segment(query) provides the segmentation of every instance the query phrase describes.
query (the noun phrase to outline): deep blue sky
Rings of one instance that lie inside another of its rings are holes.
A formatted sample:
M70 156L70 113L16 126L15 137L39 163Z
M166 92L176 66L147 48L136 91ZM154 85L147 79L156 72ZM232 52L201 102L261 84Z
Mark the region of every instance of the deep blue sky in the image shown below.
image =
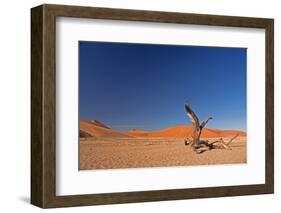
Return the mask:
M187 100L201 120L213 115L214 119L206 126L211 128L232 129L246 130L246 58L247 50L243 48L231 48L209 47L165 45L145 44L113 43L109 42L91 42L79 41L79 101L80 107L79 111L81 119L96 119L115 129L126 131L132 129L157 130L177 125L192 125L184 110L184 102Z

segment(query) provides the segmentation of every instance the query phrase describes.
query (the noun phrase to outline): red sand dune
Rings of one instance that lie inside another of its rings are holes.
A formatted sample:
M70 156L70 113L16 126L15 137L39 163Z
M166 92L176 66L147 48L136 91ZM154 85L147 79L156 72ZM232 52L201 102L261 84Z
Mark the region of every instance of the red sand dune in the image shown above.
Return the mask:
M95 120L91 121L85 120L81 120L80 123L80 132L86 133L92 136L93 137L97 137L112 138L116 137L121 138L130 138L135 137L126 133L119 132L112 129L111 129L102 123L98 121Z
M144 137L151 138L167 137L172 138L183 138L192 136L192 126L177 126L164 129L157 131L131 130L127 132L121 132L110 128L104 124L96 120L80 120L80 129L81 135L87 135L94 137L101 137L112 138L116 137L121 138ZM201 135L202 138L223 137L232 136L237 134L240 136L246 136L246 133L242 131L232 130L224 130L204 128Z
M141 137L168 137L181 138L188 137L192 136L192 126L175 126L158 131L154 131L150 132L151 131L136 130L132 130L128 131L129 134L134 136ZM212 129L204 128L201 134L201 137L207 138L218 137L223 137L232 136L237 134L240 136L246 136L246 133L242 131L230 130L224 130Z

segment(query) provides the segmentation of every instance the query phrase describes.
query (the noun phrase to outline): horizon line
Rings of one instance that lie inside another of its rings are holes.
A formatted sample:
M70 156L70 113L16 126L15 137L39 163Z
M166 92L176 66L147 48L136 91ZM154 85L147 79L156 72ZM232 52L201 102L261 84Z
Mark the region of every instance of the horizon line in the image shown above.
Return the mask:
M79 119L79 123L80 121L84 121L88 122L95 121L99 122L108 127L111 129L120 131L125 132L127 132L133 130L137 130L149 132L161 131L162 130L174 127L185 126L183 127L192 126L192 124L181 124L173 125L162 128L158 128L153 130L149 130L141 128L131 128L131 126L135 126L136 127L141 125L108 125L96 119L86 119L82 118L84 119ZM224 129L226 128L212 127L205 127L204 129L218 130L225 131L229 131L233 130L238 131L247 132L247 129L241 129L237 128L233 129L234 128L228 129L230 128ZM128 127L130 128L125 128L129 130L126 130L118 128L118 126L123 127ZM143 126L142 124L141 126Z

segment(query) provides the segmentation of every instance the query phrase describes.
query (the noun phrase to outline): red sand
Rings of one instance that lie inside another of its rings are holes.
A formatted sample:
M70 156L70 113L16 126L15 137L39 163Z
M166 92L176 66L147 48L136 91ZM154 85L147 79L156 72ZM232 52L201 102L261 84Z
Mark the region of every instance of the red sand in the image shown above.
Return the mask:
M95 120L91 121L83 120L80 123L80 130L84 131L93 136L98 137L124 137L130 137L128 138L134 137L157 138L161 137L172 138L184 138L192 136L192 126L177 126L171 127L157 131L132 130L126 132L122 132L115 130L111 129L101 122ZM224 130L204 128L201 135L202 138L210 138L225 137L232 136L237 134L240 136L246 136L246 132L235 130Z
M188 146L184 146L184 138L191 136L192 132L192 126L180 126L172 127L158 131L152 132L140 130L132 130L128 132L122 132L111 129L107 126L100 122L95 120L91 121L84 120L80 122L80 131L82 136L80 139L80 158L79 167L81 170L94 169L136 168L149 167L186 166L191 165L230 164L237 163L247 163L247 158L246 133L241 131L231 130L204 129L201 136L206 140L213 141L222 138L226 141L230 139L232 135L239 134L239 137L234 140L231 144L231 150L215 150L207 151L201 154L197 154Z

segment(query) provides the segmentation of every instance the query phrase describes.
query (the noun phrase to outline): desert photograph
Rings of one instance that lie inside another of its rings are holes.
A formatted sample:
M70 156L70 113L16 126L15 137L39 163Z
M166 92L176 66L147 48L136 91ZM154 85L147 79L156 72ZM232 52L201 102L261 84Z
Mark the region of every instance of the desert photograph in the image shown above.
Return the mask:
M187 46L179 45L119 43L109 42L95 42L79 41L79 48L79 170L139 168L187 166L242 164L247 163L246 99L246 48Z

